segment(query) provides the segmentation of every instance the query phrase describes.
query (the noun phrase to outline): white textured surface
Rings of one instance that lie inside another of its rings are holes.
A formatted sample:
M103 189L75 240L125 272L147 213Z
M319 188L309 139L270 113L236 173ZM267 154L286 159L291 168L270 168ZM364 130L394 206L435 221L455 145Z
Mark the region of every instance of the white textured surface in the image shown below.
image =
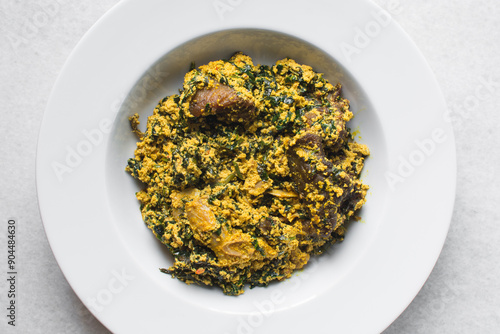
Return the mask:
M457 195L451 227L442 253L429 279L407 310L387 329L384 333L497 333L500 329L500 249L497 245L500 238L499 181L494 172L500 164L500 134L496 131L500 122L496 107L500 105L500 5L497 0L471 1L422 0L417 2L406 0L375 0L388 9L391 3L398 5L399 11L393 16L419 47L435 74L449 105L456 137L458 164ZM50 0L27 1L0 0L0 94L2 143L0 147L1 164L0 217L0 248L5 249L5 226L8 218L13 217L18 221L18 315L16 328L7 327L5 317L1 312L0 332L37 333L107 333L106 329L89 313L72 291L56 263L46 239L38 210L34 175L37 136L44 109L53 85L67 57L83 35L118 0L102 0L98 2L66 0ZM0 308L4 309L6 286L3 275L0 279ZM5 256L0 254L1 275L6 273Z

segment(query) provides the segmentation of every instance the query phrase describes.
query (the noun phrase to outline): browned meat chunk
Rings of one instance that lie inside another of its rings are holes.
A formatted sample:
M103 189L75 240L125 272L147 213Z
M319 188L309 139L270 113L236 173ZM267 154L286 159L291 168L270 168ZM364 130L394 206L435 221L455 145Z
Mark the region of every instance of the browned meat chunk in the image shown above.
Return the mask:
M335 91L327 97L331 105L334 109L335 120L335 124L338 135L338 137L335 141L324 143L334 152L338 150L342 145L345 141L348 135L346 124L346 120L344 119L344 115L349 109L349 101L340 97L341 89L340 85L337 85Z
M317 118L326 114L333 114L335 122L335 129L337 133L337 136L332 138L325 138L323 145L329 148L330 151L335 152L341 148L345 141L348 135L346 124L346 120L344 117L345 113L349 111L349 101L340 97L341 90L341 86L337 85L334 91L327 96L327 99L330 105L330 108L323 106L314 108L314 110L308 112L304 115L308 126L312 126L317 119ZM313 100L318 105L324 104L318 100Z
M222 116L221 118L231 121L237 121L240 119L248 120L248 117L254 113L255 105L252 100L245 99L239 95L234 89L226 85L219 85L213 88L207 88L198 90L192 98L189 110L192 115L196 117L204 116L214 114Z
M338 225L343 223L343 209L349 205L346 201L352 200L357 202L360 196L353 196L353 185L349 176L345 173L340 173L334 169L333 165L325 156L321 137L312 133L305 133L287 153L290 170L299 192L309 208L311 219L303 222L303 227L308 236L314 238L328 238ZM333 191L333 185L340 187L342 193ZM318 195L322 200L317 200ZM311 197L309 194L317 195Z

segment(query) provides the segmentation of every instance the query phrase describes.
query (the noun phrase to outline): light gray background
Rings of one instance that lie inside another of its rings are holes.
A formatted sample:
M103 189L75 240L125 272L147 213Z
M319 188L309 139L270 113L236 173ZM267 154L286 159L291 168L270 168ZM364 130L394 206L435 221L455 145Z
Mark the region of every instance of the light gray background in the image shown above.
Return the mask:
M458 171L456 202L450 229L443 251L428 281L405 312L384 333L500 333L500 232L498 208L500 204L498 173L500 138L499 122L500 90L500 3L496 0L399 0L375 0L386 8L389 2L399 3L401 12L393 17L416 43L434 71L452 113L457 147ZM38 210L35 180L35 162L37 137L44 110L54 83L68 56L83 35L117 0L84 1L68 0L42 0L36 1L0 0L0 137L0 186L0 267L0 309L4 310L6 295L5 273L6 269L6 221L13 216L18 222L19 311L15 331L6 325L5 311L0 311L0 332L37 333L107 333L106 329L88 312L69 286L55 261L45 235ZM484 80L496 83L480 94L480 100L477 93L484 85Z

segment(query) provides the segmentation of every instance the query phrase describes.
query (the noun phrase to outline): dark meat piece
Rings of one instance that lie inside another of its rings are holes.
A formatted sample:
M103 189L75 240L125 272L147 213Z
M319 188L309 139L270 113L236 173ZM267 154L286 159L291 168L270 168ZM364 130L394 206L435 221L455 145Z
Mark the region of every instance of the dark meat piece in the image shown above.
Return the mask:
M340 97L341 90L341 86L337 85L334 91L327 96L327 99L331 106L330 110L326 106L316 107L317 112L310 111L305 114L306 122L308 126L311 126L319 115L333 112L335 121L335 127L338 134L338 137L332 140L331 138L326 139L323 144L331 150L329 151L336 152L341 148L345 141L348 135L348 132L346 126L346 122L344 119L344 115L349 109L349 101ZM318 105L322 103L316 100Z
M326 142L325 145L329 147L334 152L341 148L347 137L348 133L346 126L346 122L344 119L344 115L349 109L349 101L340 97L341 90L341 86L337 84L335 91L327 96L327 98L334 109L335 120L335 124L337 131L338 135L338 139L334 141L330 142Z
M324 197L323 201L316 210L310 210L312 220L303 222L303 228L310 238L328 238L338 225L342 224L345 218L342 208L347 206L350 199L355 200L359 200L357 196L352 196L353 186L351 179L346 173L338 173L331 162L325 158L321 136L311 133L305 133L287 153L289 165L293 180L296 184L301 197L305 199L307 206L316 206L317 202L307 198L307 193L315 193ZM338 197L336 193L326 189L327 184L339 186L342 190L342 194ZM306 157L299 156L298 151L301 150L306 153ZM321 171L322 168L317 168L319 165L323 165L327 168Z
M238 121L239 119L243 119L247 120L255 111L255 105L253 101L242 98L233 88L225 85L218 85L215 87L198 90L192 98L189 110L192 115L196 117L205 116L211 114L221 115L224 118L230 121Z
M302 148L307 155L311 157L310 161L316 161L324 163L330 170L332 166L332 162L325 160L321 136L311 133L307 133L298 139L293 147L288 151L289 165L296 184L300 193L304 193L307 185L312 183L316 183L323 180L325 178L323 174L314 171L314 166L310 163L306 162L304 158L298 156L297 151Z

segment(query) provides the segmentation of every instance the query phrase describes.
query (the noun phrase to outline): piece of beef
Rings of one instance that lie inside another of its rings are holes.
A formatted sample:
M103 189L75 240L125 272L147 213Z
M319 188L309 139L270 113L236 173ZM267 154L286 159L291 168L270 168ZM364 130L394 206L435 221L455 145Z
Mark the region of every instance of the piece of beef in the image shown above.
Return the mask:
M306 122L307 126L311 126L318 117L324 114L333 113L335 122L335 126L338 136L334 139L329 138L323 142L324 146L328 147L331 152L336 152L342 147L348 135L346 121L344 118L345 113L349 110L349 101L340 97L341 90L341 86L337 85L333 91L326 97L331 107L321 106L315 107L315 111L310 111L305 114ZM322 102L318 100L314 100L316 105L322 105Z
M245 99L238 94L236 90L226 85L219 84L215 87L201 89L196 92L192 98L189 110L193 116L197 117L215 114L226 120L233 121L237 121L241 119L247 120L255 111L255 106L254 102L248 99Z
M332 152L335 152L341 148L347 137L348 133L346 124L346 120L344 118L345 113L349 110L349 101L340 97L341 89L341 85L336 85L334 92L328 95L327 98L334 110L335 126L338 134L338 138L332 142L324 143L330 148Z
M347 205L346 200L351 198L355 199L358 197L350 195L354 191L350 176L345 173L340 173L336 171L332 163L326 159L323 147L322 139L319 135L312 133L306 133L296 141L295 145L290 148L287 153L288 161L292 177L302 198L305 200L307 207L316 207L318 202L307 198L308 193L315 193L324 197L317 210L309 210L311 215L318 217L315 219L307 220L302 222L304 231L309 237L316 238L328 238L338 225L342 224L345 218L341 209ZM342 189L342 194L338 195L334 192L326 190L327 183L334 184ZM317 168L321 165L327 168ZM299 156L299 150L303 151Z

